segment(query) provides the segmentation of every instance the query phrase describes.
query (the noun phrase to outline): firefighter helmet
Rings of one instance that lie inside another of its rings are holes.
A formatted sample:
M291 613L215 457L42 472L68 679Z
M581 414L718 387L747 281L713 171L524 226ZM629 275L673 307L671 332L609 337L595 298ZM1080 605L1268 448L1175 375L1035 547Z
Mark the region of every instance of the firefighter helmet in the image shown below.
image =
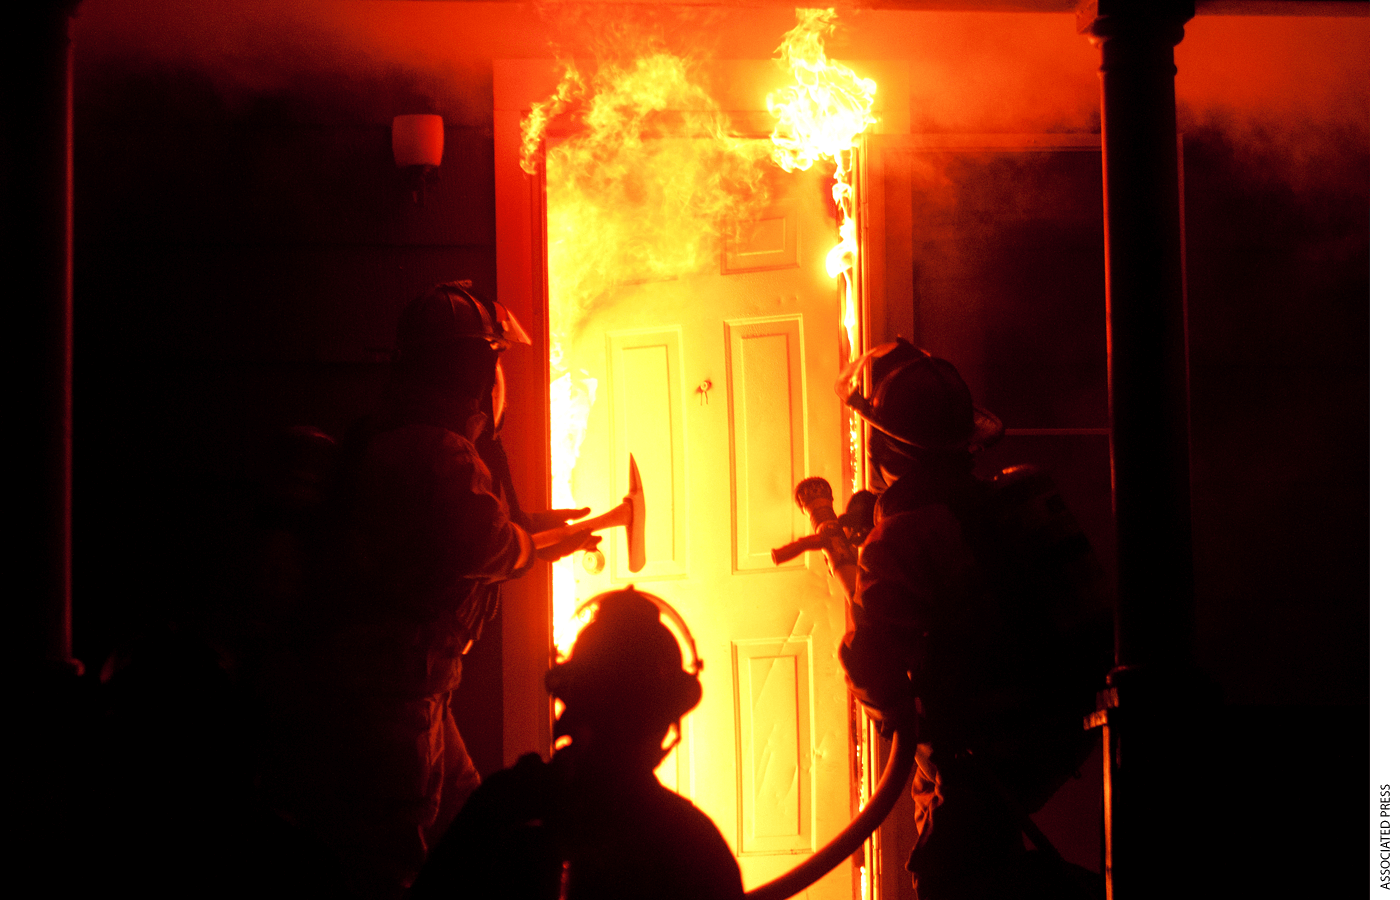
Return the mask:
M559 723L559 733L568 734L569 720L577 716L593 720L629 720L647 727L664 727L679 720L699 703L702 693L698 675L702 666L684 622L662 598L630 587L603 593L584 603L582 610L593 609L595 617L579 634L568 660L553 667L546 676L546 689L565 704L565 713ZM690 664L686 666L677 636L662 621L668 616L689 650Z
M849 364L835 387L843 402L874 428L916 451L986 448L1000 438L1005 428L996 416L974 405L967 385L953 365L902 339L875 347ZM862 380L867 379L872 391L868 397L862 393Z
M440 283L414 300L407 306L399 319L397 337L399 351L408 353L444 347L475 339L483 340L494 350L503 350L514 344L531 344L530 338L509 310L500 302L484 302L470 293L471 280Z

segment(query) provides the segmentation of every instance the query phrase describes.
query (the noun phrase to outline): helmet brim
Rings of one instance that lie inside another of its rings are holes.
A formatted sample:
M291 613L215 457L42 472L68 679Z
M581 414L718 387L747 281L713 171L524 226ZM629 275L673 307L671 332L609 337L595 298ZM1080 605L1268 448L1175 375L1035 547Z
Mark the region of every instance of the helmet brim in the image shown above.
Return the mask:
M972 410L973 426L966 436L944 444L932 444L899 431L880 418L870 400L861 390L866 368L876 360L895 351L901 346L912 347L901 339L871 348L847 364L839 376L835 386L836 394L860 419L897 441L925 451L947 450L964 448L975 451L993 445L1004 436L1005 428L1001 420L986 409L973 405ZM928 351L918 350L925 356L929 356Z

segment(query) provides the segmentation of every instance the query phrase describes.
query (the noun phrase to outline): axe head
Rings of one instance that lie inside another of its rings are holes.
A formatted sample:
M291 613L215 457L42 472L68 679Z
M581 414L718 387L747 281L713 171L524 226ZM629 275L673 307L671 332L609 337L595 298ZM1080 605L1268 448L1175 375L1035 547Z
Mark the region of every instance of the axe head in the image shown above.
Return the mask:
M645 537L645 522L646 510L642 482L634 457L629 453L629 488L625 500L629 507L631 514L625 526L628 550L628 568L631 573L638 573L646 564Z

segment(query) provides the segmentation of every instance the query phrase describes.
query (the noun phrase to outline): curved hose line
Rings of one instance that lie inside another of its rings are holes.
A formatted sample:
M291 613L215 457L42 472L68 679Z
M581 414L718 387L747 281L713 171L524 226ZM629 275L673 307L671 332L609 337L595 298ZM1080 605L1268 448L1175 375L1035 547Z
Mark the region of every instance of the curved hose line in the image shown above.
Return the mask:
M785 900L812 885L855 851L885 819L901 795L913 765L916 744L912 734L897 729L893 737L890 757L875 790L866 805L840 833L810 857L788 872L746 893L745 900Z

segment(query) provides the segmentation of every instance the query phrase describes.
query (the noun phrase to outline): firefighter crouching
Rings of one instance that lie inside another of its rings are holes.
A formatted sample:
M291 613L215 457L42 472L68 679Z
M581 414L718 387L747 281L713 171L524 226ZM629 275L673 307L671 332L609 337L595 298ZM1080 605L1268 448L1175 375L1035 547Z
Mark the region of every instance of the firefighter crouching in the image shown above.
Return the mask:
M839 653L856 697L886 727L917 727L918 749L912 791L919 837L908 862L919 898L1088 897L1103 894L1100 877L1062 861L1029 819L1084 762L1095 740L1081 725L1111 664L1111 616L1103 580L1091 549L1048 475L1030 466L1014 467L988 480L973 475L973 454L1004 433L998 418L974 406L967 386L953 366L902 340L873 349L850 365L837 386L842 399L870 424L870 463L888 485L877 504L874 528L862 548L852 622ZM1023 833L1039 848L1026 852ZM869 397L861 393L862 376L871 387Z

